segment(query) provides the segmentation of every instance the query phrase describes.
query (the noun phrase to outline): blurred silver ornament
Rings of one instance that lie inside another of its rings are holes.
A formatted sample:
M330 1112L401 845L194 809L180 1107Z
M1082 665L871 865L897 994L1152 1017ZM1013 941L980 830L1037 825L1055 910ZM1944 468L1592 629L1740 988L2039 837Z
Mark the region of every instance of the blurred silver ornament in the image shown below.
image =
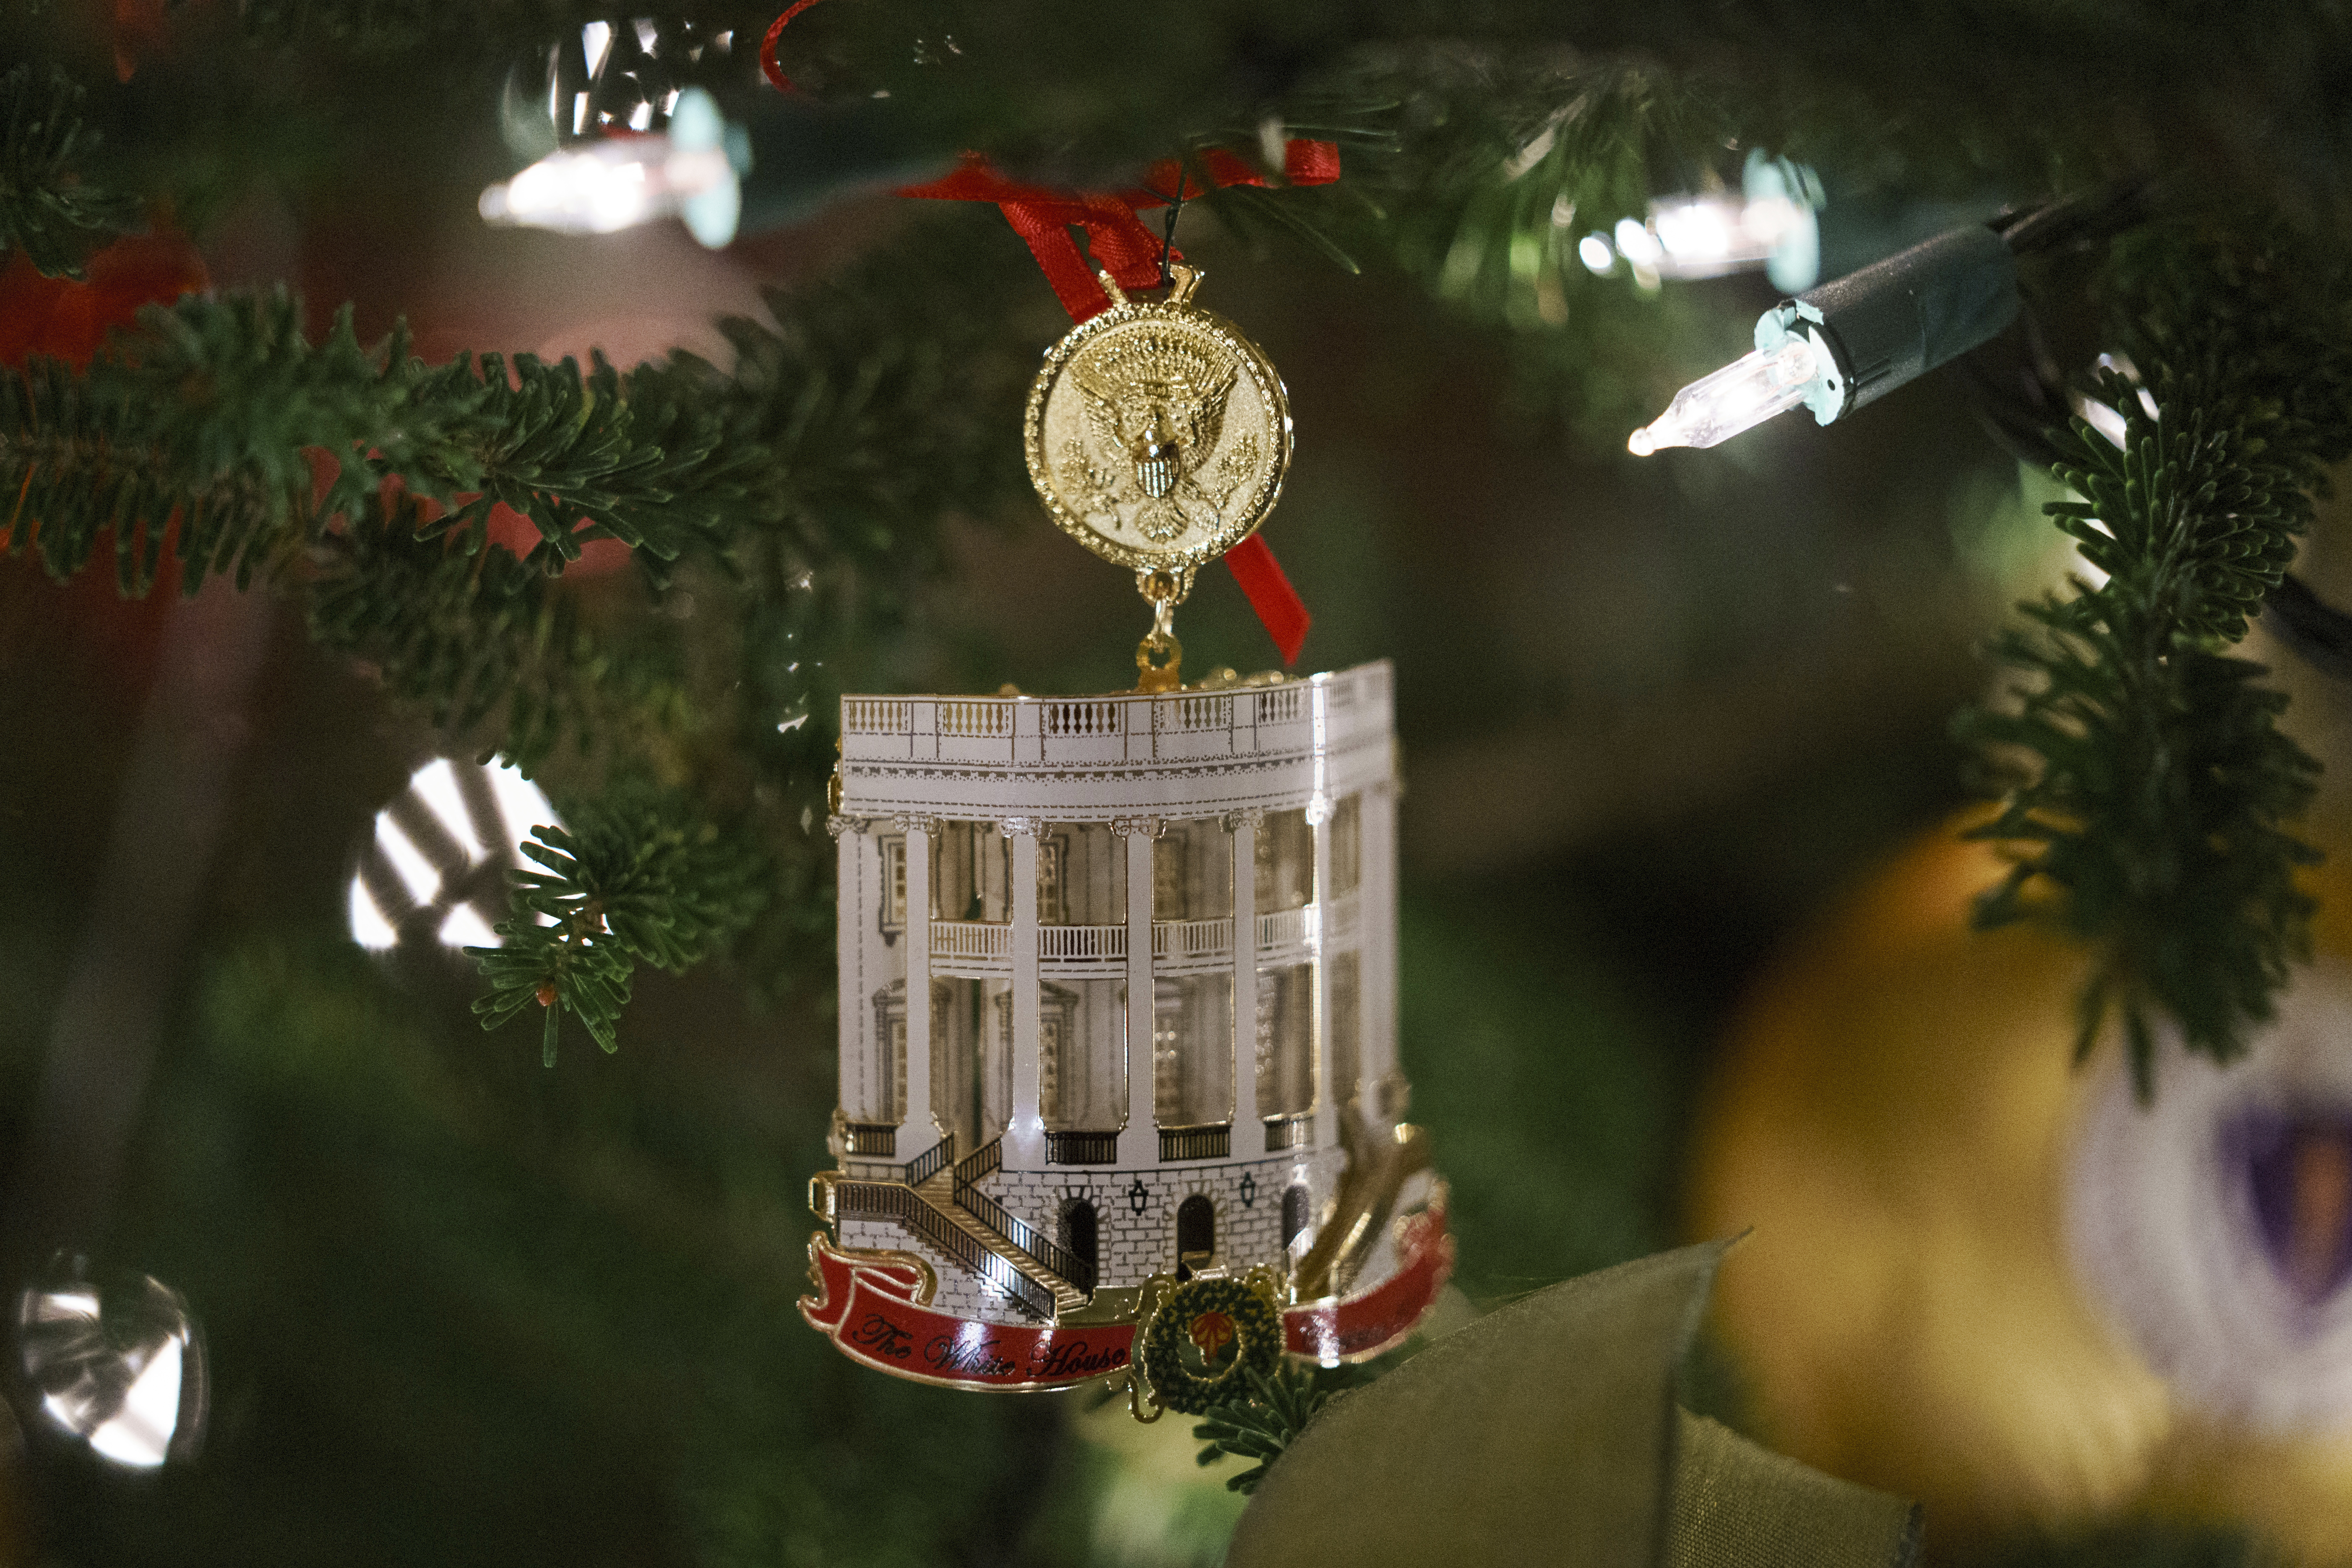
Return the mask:
M507 917L509 906L509 871L524 864L519 847L537 826L562 824L543 792L511 767L441 758L417 768L405 790L376 816L370 842L361 849L349 889L348 917L352 938L363 947L378 952L408 942L431 942L448 949L500 945L491 926Z
M59 1433L79 1439L101 1458L127 1468L151 1470L192 1457L201 1438L205 1415L205 1362L200 1331L184 1297L143 1273L104 1286L90 1280L84 1262L60 1258L47 1280L21 1291L16 1305L18 1367L37 1410Z

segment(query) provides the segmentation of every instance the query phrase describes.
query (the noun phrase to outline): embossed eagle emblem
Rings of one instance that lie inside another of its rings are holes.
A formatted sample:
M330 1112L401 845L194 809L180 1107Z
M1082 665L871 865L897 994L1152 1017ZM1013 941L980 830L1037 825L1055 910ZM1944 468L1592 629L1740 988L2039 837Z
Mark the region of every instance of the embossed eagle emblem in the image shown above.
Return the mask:
M1129 522L1149 542L1166 544L1194 528L1213 531L1234 491L1258 467L1257 441L1247 432L1224 442L1225 410L1241 372L1238 361L1213 341L1182 330L1150 328L1112 336L1072 363L1068 374L1084 396L1086 436L1066 441L1058 467L1066 500L1090 520L1106 517L1113 529Z

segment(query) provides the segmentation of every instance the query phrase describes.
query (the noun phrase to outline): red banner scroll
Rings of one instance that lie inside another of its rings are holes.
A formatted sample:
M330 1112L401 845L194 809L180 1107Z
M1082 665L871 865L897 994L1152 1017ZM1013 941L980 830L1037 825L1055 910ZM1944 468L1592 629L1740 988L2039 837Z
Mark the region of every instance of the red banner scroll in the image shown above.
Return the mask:
M822 1231L810 1238L811 1275L817 1294L800 1299L801 1314L854 1360L883 1372L920 1382L963 1388L1018 1391L1070 1387L1094 1377L1115 1377L1129 1364L1137 1327L1131 1323L1031 1327L998 1324L953 1317L928 1307L921 1265L839 1250ZM1358 1296L1297 1306L1284 1313L1285 1350L1328 1364L1369 1359L1402 1342L1433 1301L1453 1269L1454 1249L1442 1210L1433 1208L1408 1219L1402 1242L1402 1266L1389 1280Z
M1411 1333L1452 1274L1455 1246L1446 1231L1444 1209L1433 1207L1406 1218L1399 1247L1402 1266L1389 1279L1359 1296L1293 1307L1283 1315L1286 1351L1328 1366L1368 1360L1397 1346Z

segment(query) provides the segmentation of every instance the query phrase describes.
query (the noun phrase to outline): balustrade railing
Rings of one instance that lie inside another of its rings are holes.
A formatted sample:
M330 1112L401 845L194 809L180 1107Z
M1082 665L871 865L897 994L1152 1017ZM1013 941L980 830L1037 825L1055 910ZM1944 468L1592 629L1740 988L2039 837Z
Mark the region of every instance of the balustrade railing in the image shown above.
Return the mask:
M842 1181L834 1185L835 1212L838 1217L886 1220L900 1225L963 1268L1003 1290L1021 1310L1040 1320L1051 1321L1056 1313L1053 1293L989 1248L910 1187L900 1184Z
M868 734L911 734L911 705L902 700L855 698L845 700L844 727L849 733Z
M1376 671L1355 671L1318 687L1301 682L1258 689L1082 699L858 697L844 699L841 717L850 761L859 760L861 742L870 756L903 757L906 750L888 742L914 735L919 725L930 736L951 744L955 766L1020 769L1036 764L1039 756L1016 752L1012 742L1034 721L1034 734L1024 734L1024 744L1042 747L1043 760L1087 767L1130 764L1137 760L1123 741L1149 736L1186 737L1172 747L1174 755L1193 756L1233 749L1265 754L1293 754L1310 739L1301 730L1319 701L1328 703L1335 742L1369 723L1368 712L1385 705L1386 687ZM1033 721L1017 717L1024 709L1034 713ZM1002 748L972 742L1006 742Z
M1360 921L1360 902L1352 897L1324 910L1312 904L1255 917L1256 944L1261 951L1313 943L1319 934L1335 938L1353 935ZM1037 926L1038 958L1048 963L1116 962L1129 956L1126 925L1055 925ZM1207 920L1152 922L1151 951L1155 960L1191 960L1220 957L1232 952L1234 922L1229 916ZM930 953L936 960L1010 961L1013 928L1008 923L935 921L930 923Z
M1123 925L1039 926L1038 932L1040 960L1068 962L1124 960L1128 954L1127 928ZM1170 960L1213 958L1232 952L1234 921L1229 916L1208 920L1152 922L1152 952L1154 958ZM958 949L955 956L996 957L1009 952L1009 944L986 951ZM949 955L935 934L934 955ZM934 923L934 933L943 929L941 924ZM1010 928L990 927L985 930L1004 931Z
M1309 1115L1268 1120L1265 1123L1265 1152L1276 1153L1308 1145L1312 1141L1314 1117Z
M845 1154L864 1157L895 1157L898 1128L892 1124L844 1123L843 1136Z
M1048 1163L1065 1165L1110 1164L1116 1163L1118 1134L1114 1131L1057 1131L1049 1129L1045 1133Z
M1283 687L1255 693L1255 721L1258 726L1296 721L1305 715L1307 690L1303 685Z
M1002 1137L990 1140L954 1166L954 1184L958 1203L961 1202L965 1190L976 1182L1002 1169Z
M1171 719L1164 728L1179 731L1197 731L1231 728L1234 704L1230 696L1192 696L1178 698L1171 708L1162 707L1157 710Z
M1122 960L1127 956L1127 928L1123 925L1041 925L1037 931L1040 960L1052 961Z
M1277 948L1312 942L1318 933L1319 911L1316 906L1308 905L1261 915L1256 918L1256 942L1261 950Z
M1050 703L1043 707L1040 713L1041 733L1048 739L1069 739L1113 736L1120 733L1119 705L1108 701L1072 701Z
M939 732L943 736L992 738L1008 737L1013 731L1013 705L1008 702L978 700L945 700L938 704Z
M988 959L1009 959L1012 949L1012 926L1001 923L933 921L930 925L930 954L935 958L982 960Z
M907 1166L905 1183L910 1188L919 1186L954 1162L955 1134L950 1132Z
M1159 1129L1160 1158L1162 1162L1190 1161L1228 1157L1231 1128L1225 1125Z
M1174 959L1213 957L1232 951L1233 920L1229 917L1185 921L1154 921L1152 928L1152 952L1155 958Z
M1097 1273L1096 1266L1034 1229L975 1186L976 1182L1002 1169L1002 1140L992 1140L955 1167L955 1201L1039 1265L1090 1295L1096 1287Z

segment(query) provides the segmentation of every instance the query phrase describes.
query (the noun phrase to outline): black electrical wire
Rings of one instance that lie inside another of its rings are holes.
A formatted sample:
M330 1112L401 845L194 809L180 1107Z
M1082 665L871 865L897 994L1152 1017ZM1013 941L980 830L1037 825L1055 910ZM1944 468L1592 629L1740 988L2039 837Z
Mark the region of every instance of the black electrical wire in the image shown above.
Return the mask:
M2147 221L2156 212L2158 192L2157 180L2143 178L2116 182L2098 189L2046 202L1997 217L1990 224L2016 256L2032 255L2103 241Z

